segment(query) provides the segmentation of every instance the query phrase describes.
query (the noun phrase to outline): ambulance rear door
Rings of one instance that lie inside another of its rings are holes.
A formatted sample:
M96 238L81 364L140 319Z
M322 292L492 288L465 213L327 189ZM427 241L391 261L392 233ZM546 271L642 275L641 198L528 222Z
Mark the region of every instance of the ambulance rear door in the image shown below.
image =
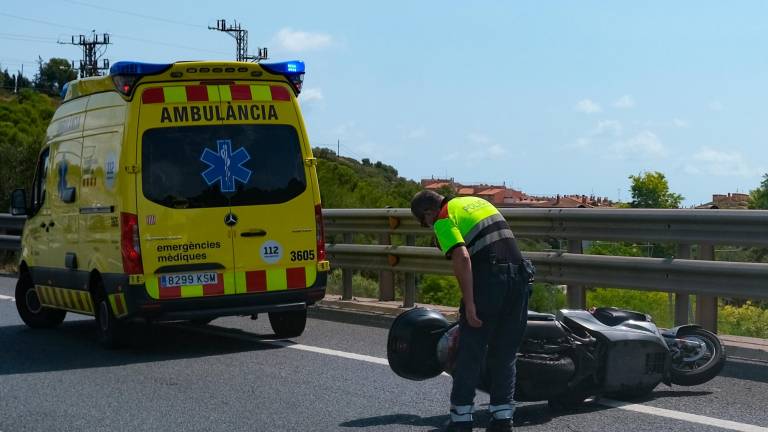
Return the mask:
M233 238L237 293L264 293L306 288L313 285L317 277L316 253L317 239L314 199L306 157L308 153L298 107L289 85L271 82L259 83L239 82L230 87L230 95L222 94L226 110L224 124L231 140L232 152L242 152L243 167L248 170L248 180L235 185L236 191L231 198L231 208L238 221L234 227Z
M231 171L230 163L242 153L232 152L231 134L223 124L219 85L177 82L150 84L140 88L136 99L140 105L137 156L140 166L137 188L138 220L146 288L150 297L163 300L235 294L235 284L232 233L236 222L230 210L229 197L232 182L242 179L242 173L236 167Z

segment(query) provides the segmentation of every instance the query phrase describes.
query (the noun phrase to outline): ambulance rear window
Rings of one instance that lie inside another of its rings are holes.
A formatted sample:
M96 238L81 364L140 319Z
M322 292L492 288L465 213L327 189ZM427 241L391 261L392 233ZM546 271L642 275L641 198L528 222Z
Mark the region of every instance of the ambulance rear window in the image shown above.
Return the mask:
M142 136L142 183L144 196L155 203L172 208L200 208L283 203L301 194L307 187L304 165L297 132L291 125L209 125L149 129Z

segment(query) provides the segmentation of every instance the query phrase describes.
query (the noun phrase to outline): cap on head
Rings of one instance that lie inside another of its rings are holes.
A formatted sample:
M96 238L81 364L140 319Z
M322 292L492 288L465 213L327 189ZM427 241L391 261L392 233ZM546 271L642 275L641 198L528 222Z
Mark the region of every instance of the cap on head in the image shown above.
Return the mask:
M445 197L431 190L424 190L415 194L411 202L411 213L420 221L422 221L425 211L430 210L438 212Z

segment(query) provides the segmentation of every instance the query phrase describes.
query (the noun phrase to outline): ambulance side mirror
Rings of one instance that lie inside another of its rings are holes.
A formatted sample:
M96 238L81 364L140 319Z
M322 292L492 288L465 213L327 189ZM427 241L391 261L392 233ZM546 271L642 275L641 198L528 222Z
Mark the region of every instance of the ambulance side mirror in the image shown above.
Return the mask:
M12 192L11 199L11 214L15 216L23 215L27 215L28 211L26 202L26 193L24 189L16 189Z

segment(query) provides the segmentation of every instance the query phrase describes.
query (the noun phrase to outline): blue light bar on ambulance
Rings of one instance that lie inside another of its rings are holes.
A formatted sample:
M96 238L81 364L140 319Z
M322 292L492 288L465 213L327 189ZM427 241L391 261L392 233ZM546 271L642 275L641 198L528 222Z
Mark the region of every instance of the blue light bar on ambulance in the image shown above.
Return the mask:
M300 93L302 86L305 70L305 65L303 61L297 60L293 61L274 63L259 63L265 70L271 73L285 76L293 85L296 91L296 94Z
M110 75L151 75L160 73L168 69L173 64L159 64L125 61L120 61L113 64L110 68Z
M124 95L128 96L133 92L134 86L139 79L144 76L158 74L163 72L172 66L172 64L159 64L125 61L121 61L113 64L110 68L110 75L117 89Z

